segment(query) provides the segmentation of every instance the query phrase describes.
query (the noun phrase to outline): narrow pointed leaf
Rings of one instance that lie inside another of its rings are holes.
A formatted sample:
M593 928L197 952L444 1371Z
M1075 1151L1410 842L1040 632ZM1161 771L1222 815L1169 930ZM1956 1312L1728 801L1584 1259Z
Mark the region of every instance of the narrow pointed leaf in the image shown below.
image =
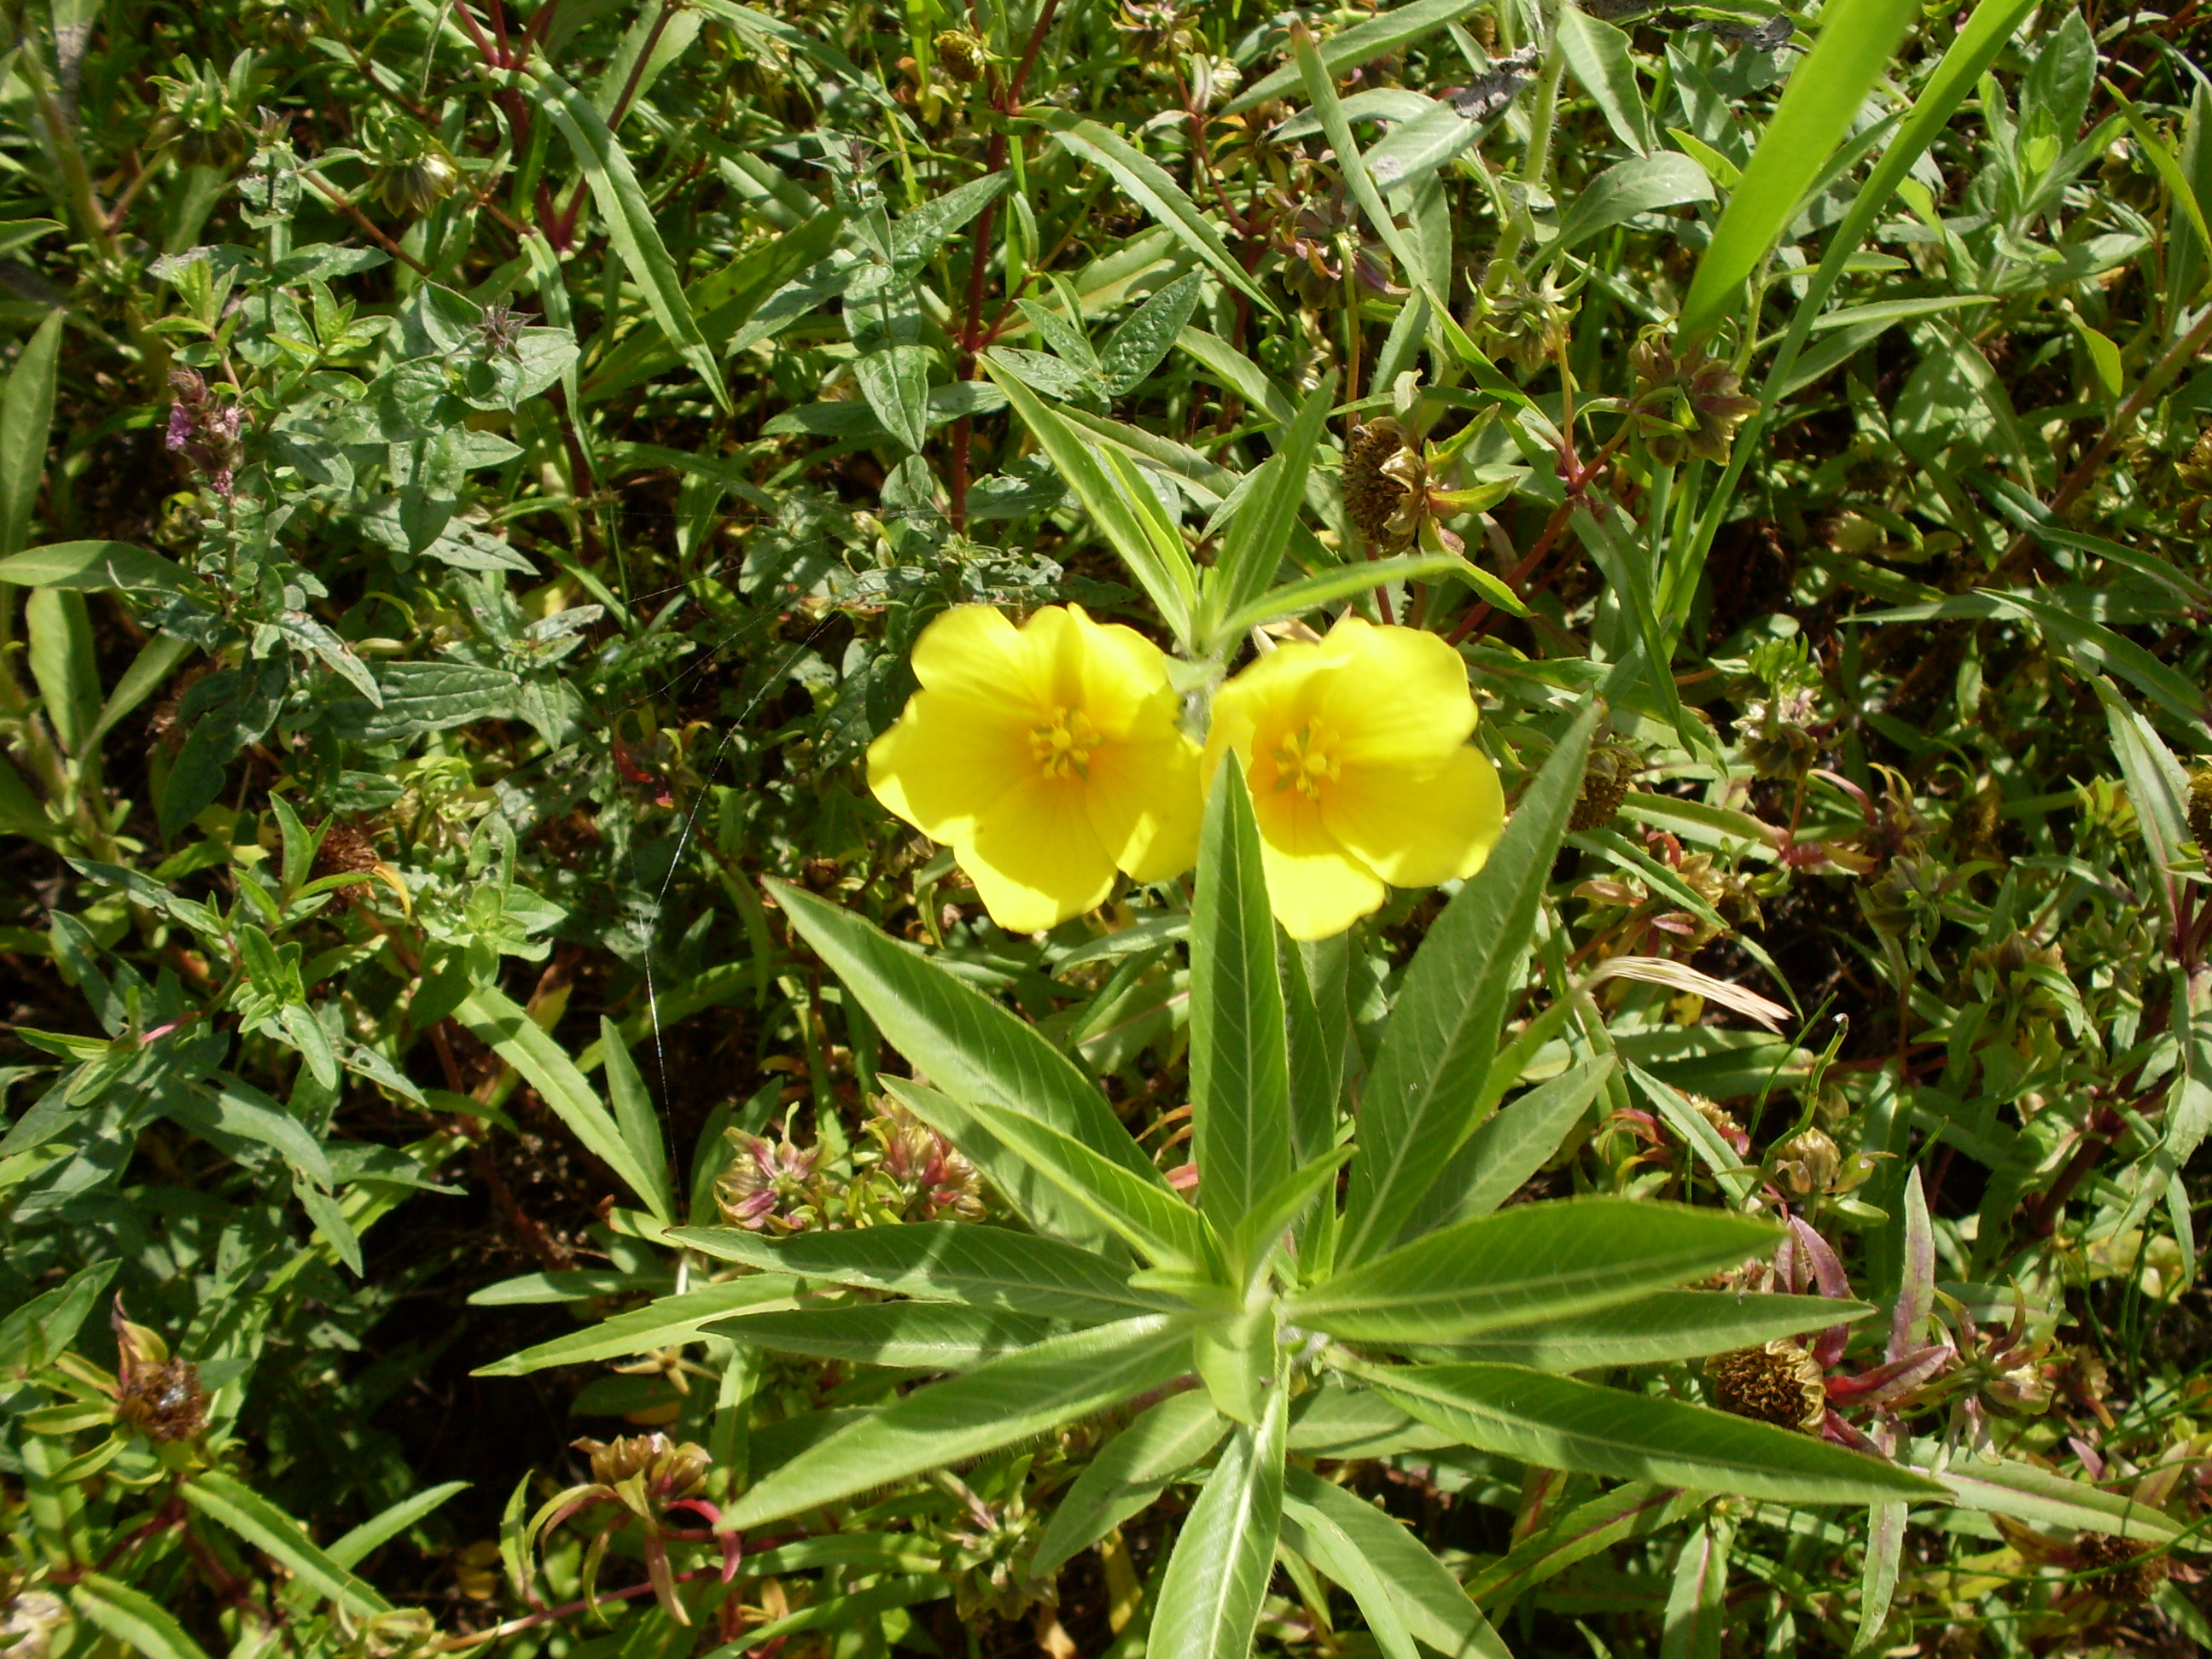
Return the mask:
M1189 1073L1194 1145L1200 1176L1200 1200L1209 1220L1225 1231L1290 1173L1291 1126L1285 1004L1277 967L1277 942L1255 819L1240 769L1224 768L1206 803L1189 935L1191 979Z
M1352 1153L1351 1146L1333 1149L1284 1176L1276 1186L1260 1196L1238 1221L1227 1247L1232 1277L1238 1284L1248 1284L1263 1269L1277 1240L1297 1222L1315 1200L1334 1189L1336 1172Z
M1641 1395L1512 1366L1468 1364L1394 1368L1352 1364L1345 1368L1413 1414L1480 1449L1552 1468L1796 1504L1854 1504L1943 1496L1942 1488L1911 1470L1783 1429L1674 1401Z
M1380 1252L1395 1238L1455 1150L1472 1131L1509 1000L1519 987L1540 899L1579 787L1598 707L1593 702L1583 709L1521 799L1485 867L1468 881L1433 927L1410 964L1361 1103L1361 1151L1352 1167L1340 1261L1350 1265Z
M585 1147L623 1181L638 1198L663 1220L673 1219L672 1210L664 1208L665 1159L659 1182L633 1151L608 1108L561 1046L531 1018L527 1012L492 985L476 987L453 1011L453 1017L524 1078Z
M744 1277L657 1300L647 1306L534 1346L477 1370L472 1376L516 1376L553 1367L630 1356L695 1341L706 1325L744 1310L793 1307L797 1282L777 1273Z
M1479 9L1484 0L1416 0L1414 3L1381 12L1336 33L1321 44L1321 57L1329 74L1339 75L1424 38ZM1285 65L1241 92L1225 108L1226 113L1237 113L1280 95L1300 83L1296 64Z
M1128 1518L1149 1506L1172 1480L1203 1459L1218 1443L1231 1425L1214 1409L1202 1390L1173 1395L1140 1415L1097 1453L1059 1504L1039 1540L1028 1571L1040 1580Z
M1133 1173L1157 1182L1158 1173L1113 1114L1100 1090L1031 1025L863 920L792 884L770 884L793 926L866 1010L888 1042L928 1075L934 1088L963 1105L982 1103L1023 1113L1053 1126Z
M1055 1338L981 1366L960 1377L922 1389L842 1431L769 1474L724 1513L721 1530L741 1531L896 1482L929 1469L964 1461L1102 1410L1171 1380L1189 1368L1188 1331L1167 1316L1148 1316Z
M1294 1501L1328 1520L1364 1557L1391 1593L1398 1615L1413 1638L1448 1659L1471 1659L1474 1655L1504 1659L1508 1650L1464 1589L1414 1533L1382 1510L1306 1469L1293 1468L1285 1477L1285 1504Z
M1232 1434L1209 1481L1178 1534L1159 1594L1147 1644L1148 1659L1247 1659L1273 1568L1281 1510L1287 1392L1276 1389L1262 1424L1240 1426Z
M1591 1057L1530 1091L1495 1113L1459 1148L1405 1227L1401 1242L1468 1218L1490 1213L1547 1164L1603 1086L1615 1063L1612 1055Z
M706 1328L711 1334L776 1351L854 1364L943 1371L964 1370L1000 1356L1034 1346L1050 1334L1050 1323L1041 1316L975 1309L949 1303L915 1302L747 1315Z
M583 173L614 251L646 300L648 309L665 337L677 347L726 414L732 407L720 365L692 312L678 270L660 235L656 213L624 150L587 94L550 70L541 68L535 72L541 84L543 106L569 146Z
M1680 312L1679 328L1686 335L1711 328L1739 303L1742 286L1796 211L1802 196L1849 132L1864 99L1880 77L1906 28L1917 15L1917 0L1836 0L1822 14L1814 49L1794 68L1774 118L1770 121L1699 261Z
M1647 1201L1594 1198L1517 1206L1437 1231L1298 1295L1290 1305L1292 1320L1350 1339L1388 1342L1442 1342L1462 1334L1594 1310L1711 1273L1771 1249L1778 1234L1771 1224L1725 1212Z
M1054 1127L1012 1110L978 1103L964 1109L1002 1146L1011 1150L1043 1180L1158 1266L1196 1272L1213 1272L1220 1255L1205 1220L1156 1175L1150 1181L1133 1175ZM884 1085L909 1111L953 1139L955 1126L942 1121L937 1108L943 1097L900 1079L884 1078Z
M301 1525L265 1498L222 1470L207 1470L179 1485L178 1494L194 1509L273 1558L315 1592L357 1616L390 1612L392 1605L377 1590L318 1548Z
M1335 377L1333 370L1304 399L1277 452L1255 474L1224 535L1218 562L1204 579L1200 644L1209 654L1233 650L1237 635L1223 625L1224 618L1237 614L1265 595L1283 561L1304 505L1306 488L1329 410L1334 402Z
M677 1214L665 1144L658 1112L651 1096L613 1021L601 1017L601 1048L617 1128L650 1188L643 1195L652 1213L665 1222L672 1220Z
M1102 1324L1177 1305L1167 1297L1127 1286L1126 1267L1058 1239L987 1225L940 1222L801 1234L777 1242L735 1227L670 1229L663 1237L690 1249L804 1281L826 1282L980 1308Z
M1873 1314L1871 1305L1824 1297L1669 1290L1601 1310L1498 1328L1449 1344L1449 1358L1516 1365L1555 1373L1692 1358L1805 1334Z

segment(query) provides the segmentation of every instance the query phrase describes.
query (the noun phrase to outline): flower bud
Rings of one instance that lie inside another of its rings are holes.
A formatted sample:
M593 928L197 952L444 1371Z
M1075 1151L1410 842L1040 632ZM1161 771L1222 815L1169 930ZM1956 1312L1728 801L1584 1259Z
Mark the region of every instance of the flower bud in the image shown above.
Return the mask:
M963 84L973 84L981 78L988 56L986 44L975 35L962 30L947 30L938 34L933 44L938 62L951 79Z
M609 1443L586 1437L573 1442L574 1448L586 1453L594 1480L609 1487L638 1478L650 1496L662 1502L673 1502L699 1490L713 1462L708 1454L695 1443L675 1443L661 1433L621 1437Z
M1789 1139L1776 1150L1775 1176L1785 1188L1802 1197L1826 1192L1831 1188L1841 1167L1841 1155L1832 1138L1817 1127L1810 1127Z
M716 1204L726 1224L757 1231L795 1232L811 1225L817 1216L815 1196L822 1154L820 1146L799 1148L787 1137L775 1142L732 1128L726 1133L737 1155L714 1182Z

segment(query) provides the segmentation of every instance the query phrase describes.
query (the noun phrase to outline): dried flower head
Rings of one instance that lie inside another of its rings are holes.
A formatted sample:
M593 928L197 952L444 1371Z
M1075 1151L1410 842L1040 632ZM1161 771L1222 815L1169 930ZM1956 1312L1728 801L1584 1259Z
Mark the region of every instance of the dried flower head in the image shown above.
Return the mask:
M1610 824L1626 796L1633 778L1642 768L1642 757L1633 747L1618 740L1609 740L1590 750L1582 785L1570 819L1569 830L1579 832Z
M1708 1358L1704 1365L1716 1406L1724 1412L1809 1433L1820 1426L1826 1413L1826 1395L1820 1367L1809 1352L1791 1339L1779 1338L1758 1347L1728 1352Z
M1487 274L1477 292L1477 306L1471 329L1479 343L1494 354L1509 359L1522 374L1531 374L1554 359L1564 348L1573 312L1566 303L1566 292L1554 285L1547 274L1534 281L1516 269L1494 283Z
M938 62L951 79L966 85L981 81L988 57L988 46L979 37L963 30L946 30L936 35L933 44Z
M1678 359L1672 341L1660 331L1648 331L1632 347L1631 356L1636 376L1635 410L1650 453L1663 465L1678 465L1691 456L1723 465L1727 462L1736 428L1759 410L1759 400L1741 395L1740 377L1724 359L1712 357L1699 342Z
M118 1418L157 1442L167 1443L192 1438L205 1428L208 1403L193 1363L172 1357L159 1334L126 1321L119 1296L110 1316L119 1352L114 1393Z
M1842 1157L1832 1138L1814 1126L1791 1137L1775 1150L1774 1175L1783 1188L1802 1198L1828 1191L1841 1170Z
M1361 532L1384 548L1404 547L1415 538L1426 508L1427 466L1418 448L1407 441L1397 421L1386 416L1367 422L1354 431L1348 444L1342 470L1341 489L1347 517Z
M2149 1601L2170 1575L2167 1558L2148 1547L2108 1534L2084 1533L2077 1538L2075 1547L2081 1570L2094 1572L2088 1585L2111 1601L2138 1606Z
M352 823L334 817L324 826L311 867L311 876L317 880L337 875L364 872L373 870L380 860L370 836Z

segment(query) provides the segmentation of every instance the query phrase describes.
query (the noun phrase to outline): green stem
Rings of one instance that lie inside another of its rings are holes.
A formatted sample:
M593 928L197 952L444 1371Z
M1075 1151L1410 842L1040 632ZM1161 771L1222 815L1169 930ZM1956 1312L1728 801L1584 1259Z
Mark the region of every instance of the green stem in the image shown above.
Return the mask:
M1565 65L1555 33L1541 68L1531 116L1531 137L1516 179L1522 186L1540 185L1547 170L1558 108L1558 95ZM1504 227L1483 284L1485 293L1498 293L1533 225L1524 194L1516 199L1514 214Z

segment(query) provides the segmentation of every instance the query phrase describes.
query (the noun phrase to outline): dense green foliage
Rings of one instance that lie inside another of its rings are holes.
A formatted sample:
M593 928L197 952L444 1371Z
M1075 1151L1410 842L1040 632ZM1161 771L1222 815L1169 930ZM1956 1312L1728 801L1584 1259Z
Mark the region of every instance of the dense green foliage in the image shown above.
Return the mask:
M2196 1270L2211 1107L2212 90L2195 8L1470 0L1276 13L1231 0L908 1L524 0L50 0L0 19L0 1656L411 1655L1306 1655L2194 1652L2212 1643L2197 1560L2212 1506L2212 1316ZM961 868L872 797L864 756L915 692L914 643L950 606L1081 605L1169 650L1194 738L1225 675L1350 613L1444 638L1464 659L1512 818L1484 869L1301 945L1275 930L1243 788L1214 790L1198 866L1034 937L996 928Z

